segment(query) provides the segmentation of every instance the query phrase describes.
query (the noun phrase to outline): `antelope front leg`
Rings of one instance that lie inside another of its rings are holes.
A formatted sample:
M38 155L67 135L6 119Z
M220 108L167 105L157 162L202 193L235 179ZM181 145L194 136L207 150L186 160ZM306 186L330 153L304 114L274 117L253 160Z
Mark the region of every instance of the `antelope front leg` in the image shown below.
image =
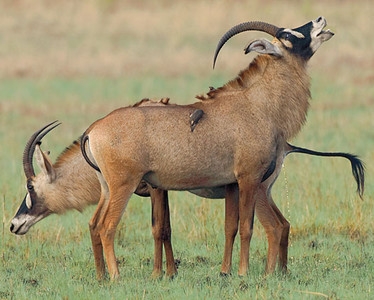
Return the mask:
M226 185L225 206L225 244L224 255L221 270L221 274L225 275L229 274L231 270L232 260L232 254L234 241L237 233L238 228L239 214L239 201L238 188L237 184Z
M250 241L252 236L253 230L253 220L254 216L255 200L254 196L256 191L257 185L254 181L246 180L244 179L238 180L239 188L239 223L240 225L239 232L241 240L240 252L239 275L243 276L247 273L249 262L249 251Z
M119 277L119 272L114 249L114 240L116 229L124 211L132 194L135 190L138 184L138 182L135 184L130 184L128 183L118 187L113 186L109 186L109 199L108 204L105 208L99 221L98 227L103 247L104 253L108 268L109 274L111 279L115 279Z

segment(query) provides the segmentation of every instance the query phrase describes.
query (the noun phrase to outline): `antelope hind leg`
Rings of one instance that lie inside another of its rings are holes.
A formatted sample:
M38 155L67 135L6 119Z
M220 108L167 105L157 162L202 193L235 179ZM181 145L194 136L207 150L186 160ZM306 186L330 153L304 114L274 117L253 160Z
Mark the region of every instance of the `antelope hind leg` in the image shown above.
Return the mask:
M269 199L269 203L276 214L281 223L283 228L280 242L279 253L279 267L283 272L287 272L288 252L288 242L289 238L290 224L282 214L278 208L275 204L270 194Z
M170 276L174 275L176 271L175 266L173 254L171 244L171 238L170 219L168 203L168 196L167 191L159 189L154 189L149 186L148 188L150 192L152 205L152 232L154 239L155 250L154 255L154 266L152 274L152 278L159 278L162 274L162 247L164 243L167 262L167 275Z
M239 225L240 223L239 232L241 241L240 250L239 276L243 276L247 273L249 262L249 251L250 241L252 236L253 230L253 223L255 203L255 194L258 188L258 183L255 181L245 177L238 180L239 190Z
M89 227L90 231L93 250L97 274L97 280L103 280L105 273L105 265L103 253L103 248L102 243L98 229L98 221L100 218L102 213L102 209L107 199L106 185L105 184L103 188L102 186L102 191L101 195L100 200L92 218L89 223Z
M278 216L269 203L266 194L266 188L261 188L258 192L256 196L256 203L255 208L256 214L258 218L265 230L267 236L268 242L268 250L267 261L265 269L265 274L270 274L274 272L276 266L276 262L280 247L283 230L283 225L281 221Z
M97 274L97 278L98 280L102 280L105 274L105 264L103 254L103 249L101 240L99 232L97 230L97 216L100 215L101 207L102 207L101 203L101 199L96 210L93 217L92 218L89 223L89 227L91 236L91 239L93 250Z
M166 258L167 270L166 272L167 276L172 277L177 273L177 269L175 263L172 247L171 240L171 234L170 215L168 199L168 194L166 191L164 195L165 195L163 203L164 211L165 211L164 218L163 236L163 240L165 251Z
M159 278L162 274L162 241L161 237L164 223L164 211L161 203L164 197L164 191L159 189L154 189L148 185L148 189L150 193L152 208L152 232L154 240L154 265L152 274L152 278Z

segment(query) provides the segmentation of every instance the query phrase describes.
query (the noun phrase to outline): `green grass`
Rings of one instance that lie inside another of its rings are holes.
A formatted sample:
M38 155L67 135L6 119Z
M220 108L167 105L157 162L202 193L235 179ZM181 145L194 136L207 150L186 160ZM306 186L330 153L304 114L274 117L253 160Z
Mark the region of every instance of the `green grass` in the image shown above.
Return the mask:
M155 1L92 1L76 3L57 1L55 7L49 7L42 1L35 0L32 7L25 2L1 2L0 38L2 42L0 65L0 273L0 299L184 299L216 298L229 299L372 299L374 286L374 189L372 177L374 170L374 89L371 57L373 47L371 14L373 6L370 1L302 1L299 6L293 1L185 2ZM50 150L53 160L94 121L120 106L129 105L145 97L155 98L170 97L170 102L181 104L194 102L194 95L206 92L209 86L219 86L236 75L253 57L242 56L242 47L258 35L253 33L233 39L225 48L215 71L211 71L212 55L219 36L232 25L247 20L264 20L284 26L298 25L324 14L336 35L311 58L312 98L307 123L292 144L321 151L343 151L358 154L366 164L366 188L363 202L357 196L349 162L343 159L319 158L296 154L288 156L272 193L275 201L291 224L289 255L289 273L263 277L268 244L264 232L257 219L250 249L250 267L247 277L238 277L239 239L235 242L232 275L226 278L219 277L224 245L224 200L204 200L184 192L170 192L172 239L176 259L179 263L178 275L173 279L152 280L153 242L151 231L150 200L133 196L118 228L115 244L121 277L117 282L97 282L88 225L95 208L91 207L82 213L70 212L62 216L51 216L37 224L24 236L15 236L9 232L10 221L24 197L25 180L21 160L23 149L29 136L41 126L57 119L64 123L43 140L43 149Z
M136 198L132 200L122 223L119 227L116 249L122 277L118 282L96 282L95 272L87 225L92 209L81 215L75 212L62 217L50 217L33 228L29 234L23 237L16 237L6 233L3 240L1 257L2 261L0 284L0 296L6 298L70 298L97 299L110 297L115 299L125 297L140 298L144 296L152 298L251 298L284 298L288 299L313 298L312 293L321 293L333 299L350 298L363 299L369 296L372 288L374 260L373 236L358 239L342 233L334 233L319 227L318 233L310 231L303 236L291 235L291 241L289 265L290 273L286 275L278 274L267 277L262 276L266 254L266 242L261 234L256 234L252 242L250 259L251 263L249 275L241 279L236 274L238 263L238 246L234 251L234 274L226 279L219 276L223 244L222 221L222 201L186 199L185 195L179 196L173 192L171 202L172 210L181 209L177 214L172 213L172 218L174 233L173 239L176 257L180 262L178 276L171 280L165 278L155 281L149 278L152 270L152 240L149 223L150 217L150 205L148 200ZM199 214L202 210L207 213L202 221ZM182 214L190 221L180 220ZM183 210L187 201L189 207Z
M257 220L251 245L249 275L243 278L237 276L239 257L239 240L235 243L232 276L223 279L219 275L224 243L224 200L203 200L183 192L170 194L171 214L175 255L180 264L178 275L172 280L165 278L155 281L150 278L153 262L153 242L150 223L150 200L133 197L120 224L115 245L122 278L117 282L97 282L87 223L93 213L94 206L83 213L71 212L63 216L51 216L34 226L27 235L19 237L9 234L9 222L24 195L24 178L20 159L26 139L36 129L50 120L60 119L64 124L44 140L44 149L51 149L54 158L95 119L117 106L126 105L152 92L158 97L167 89L177 101L186 103L192 100L191 90L202 90L210 84L220 85L223 76L201 80L188 76L176 79L151 77L144 78L122 78L111 80L103 78L6 80L0 83L1 125L0 137L1 149L1 169L0 180L1 194L0 217L3 221L1 232L0 298L33 299L67 298L71 299L130 298L263 298L308 299L318 297L328 297L332 299L371 298L374 262L373 209L373 187L370 181L374 145L369 126L356 125L372 122L368 113L372 108L358 102L349 102L344 96L347 92L344 87L313 81L313 94L318 96L312 103L307 125L294 144L322 150L357 152L367 163L367 186L365 200L361 201L354 192L355 188L348 161L340 159L313 158L295 154L286 159L285 166L273 190L274 199L291 223L289 258L289 275L277 273L268 277L263 276L267 251L265 234ZM349 108L338 108L343 101ZM328 90L340 91L335 95L332 91L330 96Z

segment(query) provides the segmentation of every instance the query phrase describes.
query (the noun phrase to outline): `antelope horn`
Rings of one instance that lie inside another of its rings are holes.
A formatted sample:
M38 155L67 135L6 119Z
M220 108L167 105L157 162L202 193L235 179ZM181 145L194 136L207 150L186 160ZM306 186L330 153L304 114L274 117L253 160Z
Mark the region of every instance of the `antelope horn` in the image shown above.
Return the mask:
M276 26L264 22L258 21L250 21L252 22L247 22L239 24L233 27L224 34L220 40L218 44L216 49L214 58L213 67L214 68L217 57L220 50L223 46L229 39L235 35L244 31L254 30L266 32L274 37L280 28Z
M59 123L50 128L47 127L49 127L57 122L57 120L45 126L41 129L37 131L31 136L26 145L24 150L23 157L23 166L26 177L26 178L30 178L31 176L35 176L35 174L33 166L33 155L37 144L41 144L41 139L50 131L62 123ZM46 129L48 129L44 132L42 132Z

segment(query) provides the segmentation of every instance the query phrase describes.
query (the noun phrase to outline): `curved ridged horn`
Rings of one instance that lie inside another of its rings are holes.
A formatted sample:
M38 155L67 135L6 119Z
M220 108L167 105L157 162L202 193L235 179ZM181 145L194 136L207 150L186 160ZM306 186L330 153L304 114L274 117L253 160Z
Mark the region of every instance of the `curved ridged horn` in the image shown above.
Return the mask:
M216 49L214 58L213 67L214 68L217 57L220 50L223 46L229 39L235 35L244 31L254 30L266 32L274 37L280 28L276 26L264 22L258 21L250 21L252 22L247 22L239 24L233 27L224 34L220 40L218 44Z
M33 134L28 141L25 147L23 155L23 166L26 177L29 178L36 175L35 174L33 167L33 156L35 149L36 145L41 143L41 139L50 131L62 123L59 123L50 128L47 127L49 127L57 122L57 120L45 126L44 127ZM43 130L48 129L45 131Z

